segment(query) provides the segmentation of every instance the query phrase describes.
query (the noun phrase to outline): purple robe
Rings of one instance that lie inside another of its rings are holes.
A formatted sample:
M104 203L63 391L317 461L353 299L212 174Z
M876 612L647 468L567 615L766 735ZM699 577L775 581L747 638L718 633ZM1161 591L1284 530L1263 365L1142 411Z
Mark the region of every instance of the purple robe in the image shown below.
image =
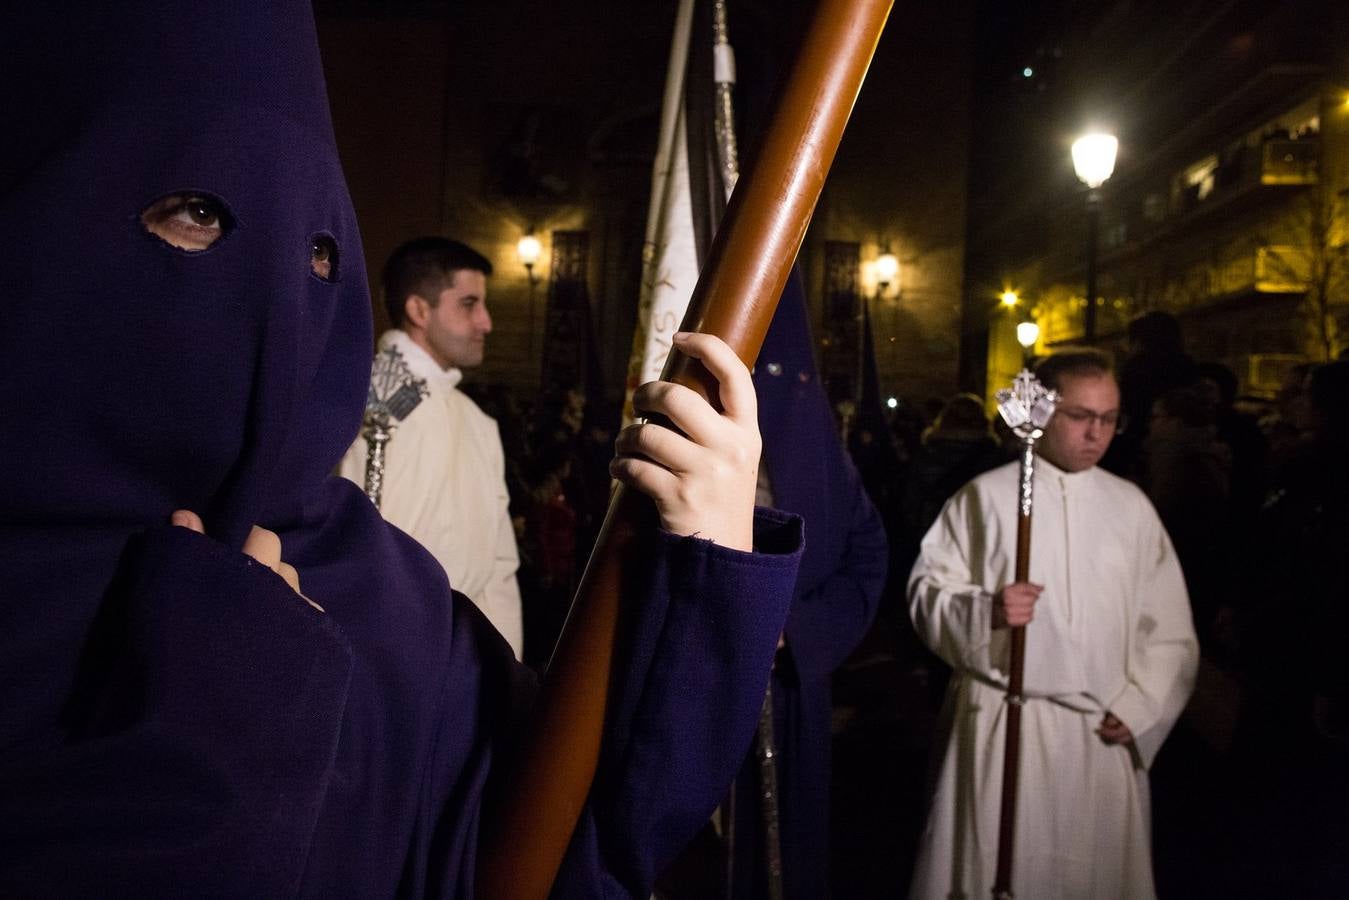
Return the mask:
M784 635L786 643L773 673L783 879L787 898L828 897L830 754L833 673L859 643L876 614L887 571L888 553L884 526L838 436L837 426L815 368L802 279L794 270L754 368L765 464L771 480L775 507L802 516L808 538ZM759 831L756 760L749 760L737 777L736 897L765 896L763 852Z
M531 678L469 601L451 592L434 558L383 520L355 486L328 474L357 431L369 372L372 324L360 240L334 145L309 3L249 5L160 1L134 5L48 4L13 10L0 34L0 58L14 111L0 145L0 287L6 307L0 352L11 437L0 448L0 895L87 896L471 896L484 796L532 695ZM646 537L634 644L621 665L597 780L554 893L560 896L645 896L654 874L713 809L747 747L799 562L800 521L761 514L752 555L654 531ZM187 253L146 232L139 214L161 197L207 195L227 209L225 234L207 250ZM238 552L254 522L274 531L320 613L298 598L278 575ZM332 277L310 273L311 246L318 235L337 246ZM207 536L163 524L177 507L203 513Z

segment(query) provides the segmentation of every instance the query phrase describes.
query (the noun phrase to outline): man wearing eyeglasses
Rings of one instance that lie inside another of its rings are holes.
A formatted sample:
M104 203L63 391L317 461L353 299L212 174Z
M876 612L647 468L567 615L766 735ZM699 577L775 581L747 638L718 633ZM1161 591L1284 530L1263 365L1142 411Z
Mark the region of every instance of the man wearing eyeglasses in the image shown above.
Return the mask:
M1027 625L1019 793L1012 885L1018 896L1041 898L1144 898L1153 896L1147 769L1186 703L1194 683L1198 652L1184 580L1170 540L1150 503L1136 486L1097 467L1120 425L1120 393L1108 357L1093 350L1058 353L1041 363L1036 375L1061 395L1057 411L1038 446L1029 582L1014 582L1017 525L1018 463L978 476L953 497L925 538L909 584L909 607L917 633L955 670L942 719L950 728L910 893L915 897L989 896L997 852L1009 626Z

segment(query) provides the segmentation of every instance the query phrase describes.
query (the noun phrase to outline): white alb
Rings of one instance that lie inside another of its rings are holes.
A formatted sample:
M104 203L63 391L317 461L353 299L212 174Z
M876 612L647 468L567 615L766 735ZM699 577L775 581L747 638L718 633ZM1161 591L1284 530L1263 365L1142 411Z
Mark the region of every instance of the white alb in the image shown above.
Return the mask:
M1134 485L1097 468L1067 474L1040 458L1036 464L1029 581L1044 586L1026 633L1020 779L1012 886L1016 896L1038 900L1153 897L1147 769L1186 703L1194 682L1199 653L1185 586L1171 542L1150 503ZM978 477L953 496L925 538L909 584L909 610L919 637L955 669L942 718L945 744L911 890L913 898L989 898L995 869L1003 762L1009 631L992 629L992 593L1015 580L1018 464L1012 463ZM1107 746L1095 732L1109 710L1135 734L1135 746Z

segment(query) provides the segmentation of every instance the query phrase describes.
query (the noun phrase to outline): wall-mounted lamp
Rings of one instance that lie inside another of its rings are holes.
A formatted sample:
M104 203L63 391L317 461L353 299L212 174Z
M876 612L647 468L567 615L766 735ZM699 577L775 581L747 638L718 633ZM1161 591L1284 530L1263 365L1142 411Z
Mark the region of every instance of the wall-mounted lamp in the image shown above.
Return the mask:
M1011 309L1017 306L1019 302L1019 296L1014 290L1005 290L1000 296L1000 302L1004 308Z
M519 241L517 245L517 252L521 263L526 269L531 287L537 284L538 279L533 269L541 257L542 249L540 241L531 232L525 234Z
M887 248L883 248L881 253L875 261L875 272L877 284L877 297L884 297L887 293L891 284L898 284L900 265L896 256Z

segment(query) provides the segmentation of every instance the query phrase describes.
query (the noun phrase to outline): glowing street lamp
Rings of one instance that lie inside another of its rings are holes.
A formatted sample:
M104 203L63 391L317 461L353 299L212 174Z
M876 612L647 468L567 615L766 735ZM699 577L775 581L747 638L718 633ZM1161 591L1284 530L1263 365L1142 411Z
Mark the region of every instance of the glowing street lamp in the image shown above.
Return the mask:
M1000 303L1009 310L1017 306L1019 302L1019 296L1015 291L1007 290L1000 295Z
M1017 341L1023 349L1023 359L1027 368L1032 357L1032 351L1039 339L1040 329L1037 323L1033 321L1027 321L1016 324L1016 335Z
M1115 136L1104 133L1092 133L1079 138L1072 144L1072 157L1077 177L1091 189L1099 188L1112 175L1118 148L1118 141Z
M1016 327L1017 341L1023 348L1029 350L1036 344L1039 338L1039 328L1038 324L1032 321L1020 322Z
M1072 146L1072 156L1077 177L1088 187L1087 202L1088 232L1086 284L1086 309L1084 321L1084 338L1087 343L1093 343L1096 337L1097 235L1099 220L1100 195L1099 189L1112 175L1119 143L1115 136L1104 133L1091 133L1077 139Z

